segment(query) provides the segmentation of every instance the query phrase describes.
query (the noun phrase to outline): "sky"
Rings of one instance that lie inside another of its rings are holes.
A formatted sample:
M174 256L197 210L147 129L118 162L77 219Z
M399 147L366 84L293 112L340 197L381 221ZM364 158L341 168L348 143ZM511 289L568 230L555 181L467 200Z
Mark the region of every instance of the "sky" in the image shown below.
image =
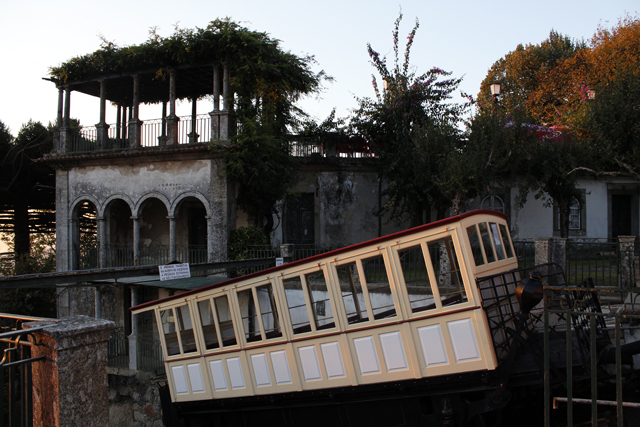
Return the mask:
M150 28L155 27L160 35L169 36L177 25L182 28L206 27L213 19L227 17L253 30L265 32L280 40L283 49L298 55L314 55L317 62L313 71L323 70L336 81L326 84L322 93L303 100L299 106L313 117L321 121L335 108L339 117L344 117L357 107L357 97L374 97L371 81L374 71L367 54L367 42L382 55L392 60L392 29L401 10L404 17L400 29L400 39L402 44L418 18L420 24L411 53L411 64L419 75L435 66L451 72L453 77L464 77L459 90L476 96L481 83L493 63L521 44L536 44L544 40L552 29L576 39L589 40L600 25L610 28L626 14L636 15L640 9L639 1L617 0L535 0L454 0L442 1L326 0L320 1L294 0L186 0L181 2L161 0L111 0L107 2L90 0L0 0L0 82L0 118L15 136L22 125L31 119L46 124L56 118L58 92L53 83L43 80L48 75L50 67L99 49L102 38L123 46L143 43L148 37ZM71 115L86 126L99 122L99 99L73 92L71 99ZM141 120L162 117L159 105L141 108ZM178 115L190 115L190 106L185 103L178 106ZM107 123L115 123L115 107L107 108ZM210 112L211 106L198 104L198 113Z
M57 91L54 84L41 79L48 76L49 68L75 57L95 51L100 47L101 37L122 46L144 43L151 27L157 27L160 34L166 37L172 33L176 25L182 28L206 27L209 22L219 17L228 17L253 30L262 31L281 41L284 49L299 55L312 54L316 59L315 71L323 70L336 81L326 84L323 93L303 100L300 106L313 117L322 121L335 107L340 118L346 116L357 107L356 97L373 97L371 81L374 70L369 61L366 47L369 42L375 50L392 59L392 29L401 9L404 17L400 30L400 39L402 44L418 18L420 25L412 50L411 63L419 74L436 66L464 79L459 90L476 95L490 65L520 44L535 44L544 40L552 29L576 39L589 39L600 25L610 28L627 13L634 15L640 10L638 1L609 0L605 1L573 0L536 1L460 0L438 1L326 0L320 1L292 0L188 0L181 2L159 0L59 1L27 0L0 0L0 52L3 59L0 68L1 93L0 118L15 136L22 125L31 119L45 124L55 119L57 111ZM76 93L71 96L71 115L86 126L99 122L99 99ZM141 119L160 118L160 106L150 106L141 110ZM115 107L107 109L107 123L115 122ZM178 105L178 114L190 115L189 104ZM199 104L198 113L210 112L212 106Z

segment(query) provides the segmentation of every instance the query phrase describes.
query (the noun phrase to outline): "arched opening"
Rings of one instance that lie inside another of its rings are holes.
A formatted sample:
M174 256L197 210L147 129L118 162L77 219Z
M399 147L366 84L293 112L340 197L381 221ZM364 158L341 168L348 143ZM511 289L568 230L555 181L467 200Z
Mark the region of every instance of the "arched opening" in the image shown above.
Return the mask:
M148 198L142 205L138 214L140 229L140 248L139 265L159 265L166 264L171 261L170 256L170 228L167 209L163 202L156 198Z
M72 241L73 249L73 254L71 270L99 268L99 252L97 238L97 211L95 205L89 201L84 201L77 204L73 213L73 237Z
M196 198L190 197L181 201L176 211L176 257L178 261L187 262L194 264L199 263L206 263L208 260L208 239L207 212L205 207L201 201Z
M133 266L133 234L132 215L130 207L124 200L118 199L114 199L107 207L105 211L105 221L107 241L105 247L105 258L106 266L110 267Z

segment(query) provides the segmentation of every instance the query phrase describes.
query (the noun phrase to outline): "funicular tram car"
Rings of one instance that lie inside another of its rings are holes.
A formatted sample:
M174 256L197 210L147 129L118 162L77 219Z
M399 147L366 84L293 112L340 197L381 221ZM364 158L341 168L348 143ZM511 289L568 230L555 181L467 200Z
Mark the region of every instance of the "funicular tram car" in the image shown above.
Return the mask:
M500 369L506 335L491 329L491 314L483 305L483 299L515 289L498 290L480 287L476 279L516 270L518 265L505 216L494 211L478 210L256 273L133 307L134 314L153 309L159 330L172 404L187 425L215 425L354 426L466 425L480 414L504 406L509 399L501 388L505 381ZM518 306L512 302L498 310L503 318L517 314Z

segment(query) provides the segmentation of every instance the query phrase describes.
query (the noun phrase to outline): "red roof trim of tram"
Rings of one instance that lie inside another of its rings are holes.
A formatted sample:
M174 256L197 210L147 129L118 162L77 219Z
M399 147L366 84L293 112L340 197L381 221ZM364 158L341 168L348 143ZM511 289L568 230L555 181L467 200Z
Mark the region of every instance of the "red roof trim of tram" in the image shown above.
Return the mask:
M508 216L493 210L483 209L466 212L462 214L412 228L366 241L356 244L309 257L289 263L246 275L224 281L160 299L138 305L129 309L132 310L137 310L169 301L176 300L201 292L217 288L262 275L268 274L319 259L330 258L336 255L366 246L384 242L415 233L420 232L445 225L454 222L458 222L470 217L478 215L491 215L500 217L506 220Z

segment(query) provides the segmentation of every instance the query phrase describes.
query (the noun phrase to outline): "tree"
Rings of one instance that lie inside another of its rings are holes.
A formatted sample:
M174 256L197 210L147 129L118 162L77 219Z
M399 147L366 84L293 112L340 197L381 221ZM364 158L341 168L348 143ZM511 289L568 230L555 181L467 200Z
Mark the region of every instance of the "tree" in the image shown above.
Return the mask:
M442 213L450 203L441 192L437 184L442 172L444 158L461 137L460 122L466 107L449 101L453 92L458 88L462 79L448 77L452 74L436 67L418 76L410 67L410 52L419 24L418 20L408 36L402 61L399 56L399 28L402 18L401 13L395 22L393 33L394 65L389 69L386 57L382 57L368 44L368 53L383 85L382 92L378 88L378 81L374 75L372 82L376 98L363 98L358 100L360 104L353 121L353 127L369 141L379 159L379 175L388 185L383 191L388 200L378 215L389 215L390 220L397 222L409 221L412 227L429 221L425 214L434 209Z
M0 221L1 231L15 234L15 252L18 257L28 257L30 252L30 233L40 232L53 233L55 228L54 222L55 198L55 179L54 172L49 166L34 161L52 150L52 136L50 131L39 122L30 121L23 126L14 140L7 140L6 132L0 132L4 134L0 143L0 160L1 164L0 173Z

